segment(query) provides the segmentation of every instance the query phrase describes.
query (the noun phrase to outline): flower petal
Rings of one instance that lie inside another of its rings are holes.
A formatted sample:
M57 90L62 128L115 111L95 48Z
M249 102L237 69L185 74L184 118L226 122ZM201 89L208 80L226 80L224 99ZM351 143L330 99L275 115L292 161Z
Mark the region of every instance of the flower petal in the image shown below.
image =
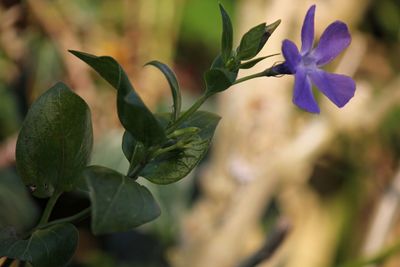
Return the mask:
M306 74L306 72L303 68L299 68L296 73L295 75L295 79L293 99L293 103L295 104L302 109L312 113L318 113L321 111L320 110L314 97L312 92L311 83L309 79Z
M354 95L355 91L355 83L353 79L347 76L338 74L330 73L320 70L315 70L317 71L310 72L309 75L312 81L324 95L326 95L333 103L339 107L343 107Z
M331 24L326 28L321 37L319 43L313 52L313 54L317 62L318 67L324 65L331 61L336 57L349 45L351 41L351 37L348 28L346 24L340 21L336 21Z
M304 20L301 32L301 39L302 41L301 52L303 55L311 51L313 45L314 39L314 21L316 5L312 5L307 12L307 13Z
M299 53L298 49L294 43L292 41L288 40L284 40L282 44L282 52L284 57L286 61L286 65L293 74L296 72L297 67L299 64L301 59L301 55Z

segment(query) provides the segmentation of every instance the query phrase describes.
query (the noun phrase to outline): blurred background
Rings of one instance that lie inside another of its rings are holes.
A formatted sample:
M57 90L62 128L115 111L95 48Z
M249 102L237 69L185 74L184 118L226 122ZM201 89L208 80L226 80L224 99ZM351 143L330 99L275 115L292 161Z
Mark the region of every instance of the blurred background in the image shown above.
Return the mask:
M279 53L282 40L288 38L299 44L301 24L309 5L316 3L316 33L318 38L330 22L339 19L349 24L353 39L351 46L327 68L332 71L353 76L357 84L356 96L341 110L320 96L321 115L307 114L291 103L293 77L261 78L235 86L207 102L202 108L220 114L222 118L209 154L199 167L186 178L176 184L164 186L149 186L162 207L162 216L156 220L130 232L96 237L90 233L88 220L78 224L80 235L79 248L70 266L91 267L131 266L136 267L224 267L277 266L281 267L380 266L400 266L400 222L399 218L400 180L400 1L396 0L227 0L221 1L232 17L236 44L247 30L264 21L271 23L278 19L283 21L261 53L265 55ZM110 55L117 59L128 73L135 88L152 111L169 111L172 103L167 82L159 72L150 67L142 67L146 62L156 59L170 65L178 76L183 92L184 106L188 107L203 90L202 75L219 51L221 27L217 0L0 0L0 228L14 224L21 231L34 225L45 203L32 197L21 182L15 169L14 149L19 127L32 101L59 80L65 82L89 104L93 116L95 140L92 162L126 172L128 164L120 149L122 130L116 115L114 90L82 62L68 53L68 48L98 55ZM56 218L77 213L89 204L80 194L70 193L62 197L52 216ZM253 74L283 59L278 55L239 75Z

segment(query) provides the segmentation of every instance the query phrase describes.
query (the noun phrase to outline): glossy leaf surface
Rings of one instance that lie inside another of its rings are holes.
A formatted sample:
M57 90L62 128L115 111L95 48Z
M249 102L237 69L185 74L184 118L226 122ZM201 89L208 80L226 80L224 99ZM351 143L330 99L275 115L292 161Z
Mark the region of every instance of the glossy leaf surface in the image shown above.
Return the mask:
M235 82L237 75L237 71L233 72L228 71L224 69L219 68L215 68L209 70L205 73L204 78L206 84L206 88L207 92L211 93L215 93L223 91L230 87Z
M162 142L165 138L165 134L162 127L135 91L122 67L121 67L116 60L111 57L105 56L98 57L90 54L76 51L69 51L73 54L89 65L114 87L117 91L117 101L118 115L121 122L125 129L129 131L134 136L136 140L140 141L147 146L150 146Z
M155 219L160 215L160 210L158 205L148 189L135 181L113 170L104 167L96 166L90 166L85 172L86 179L89 190L89 194L92 205L92 230L94 234L102 234L130 230L138 226Z
M267 24L263 23L254 27L244 34L242 38L239 46L237 49L237 56L239 60L247 60L251 59L257 55L264 46L267 39L265 38L268 33L266 31L266 25Z
M78 230L71 224L66 223L64 224L57 224L48 228L35 231L28 240L19 240L14 233L8 229L3 229L0 233L0 257L5 256L14 259L18 259L22 261L26 261L31 263L33 267L57 267L64 266L69 262L76 250L78 242Z
M88 107L84 100L74 93L65 85L58 83L42 95L41 95L31 107L26 117L18 137L16 149L16 157L17 169L25 184L32 188L33 194L39 197L49 197L55 190L60 191L68 191L74 189L81 172L88 162L92 148L93 139L90 112Z
M222 21L222 26L223 28L221 42L221 56L224 63L227 63L230 57L232 52L233 40L233 30L231 21L229 16L221 4L220 5L219 4Z
M157 61L152 61L146 64L147 65L151 65L157 68L163 73L167 80L169 84L172 93L173 99L173 105L174 109L172 119L174 121L177 119L181 110L181 101L182 103L179 84L176 77L175 73L165 64L161 62Z
M154 183L159 184L167 184L175 182L185 177L199 162L204 156L208 150L212 138L217 125L221 117L211 113L202 111L197 111L186 121L179 127L180 129L190 127L195 127L200 128L200 131L194 135L194 141L191 146L180 150L176 150L159 156L149 162L140 174L140 175ZM169 114L162 114L163 118L168 118Z

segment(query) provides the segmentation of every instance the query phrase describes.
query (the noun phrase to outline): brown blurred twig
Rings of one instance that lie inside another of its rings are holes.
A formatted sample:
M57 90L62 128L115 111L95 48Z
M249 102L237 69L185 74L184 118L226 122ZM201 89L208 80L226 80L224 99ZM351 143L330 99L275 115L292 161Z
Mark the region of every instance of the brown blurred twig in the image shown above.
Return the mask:
M285 220L280 220L267 238L266 242L262 246L259 250L239 264L238 267L254 267L258 265L258 264L271 258L279 247L280 247L288 234L290 230L290 224Z

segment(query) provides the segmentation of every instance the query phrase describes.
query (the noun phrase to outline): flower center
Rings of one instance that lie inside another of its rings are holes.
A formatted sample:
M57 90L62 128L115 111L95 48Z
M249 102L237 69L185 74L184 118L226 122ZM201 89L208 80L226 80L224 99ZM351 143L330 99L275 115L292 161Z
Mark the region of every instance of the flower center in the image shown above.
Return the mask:
M314 57L309 54L311 53L306 53L308 54L303 55L301 61L302 66L307 69L309 70L313 69L313 70L317 68L317 66L316 61Z

